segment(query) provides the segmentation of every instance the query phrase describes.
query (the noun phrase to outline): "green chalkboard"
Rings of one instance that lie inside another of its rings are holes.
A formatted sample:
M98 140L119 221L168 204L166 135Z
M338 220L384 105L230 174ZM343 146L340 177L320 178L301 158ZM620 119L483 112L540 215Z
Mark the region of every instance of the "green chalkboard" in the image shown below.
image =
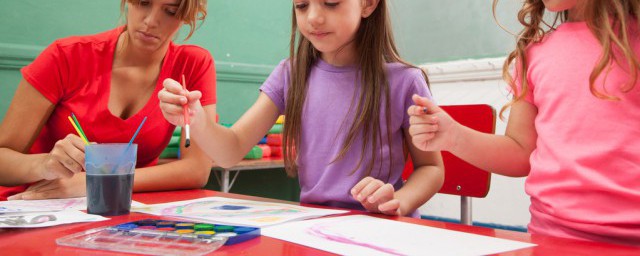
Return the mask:
M411 62L418 64L463 59L505 56L515 45L514 37L500 28L495 22L492 12L492 0L455 0L451 1L425 0L388 0L397 44L402 56ZM497 19L511 31L516 32L521 28L517 22L516 15L521 5L521 1L501 0L497 7Z

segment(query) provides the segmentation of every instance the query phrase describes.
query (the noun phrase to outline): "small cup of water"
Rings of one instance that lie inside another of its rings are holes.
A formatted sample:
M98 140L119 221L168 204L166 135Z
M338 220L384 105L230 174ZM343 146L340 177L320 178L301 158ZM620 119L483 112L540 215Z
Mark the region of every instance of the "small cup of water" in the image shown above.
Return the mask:
M90 144L85 147L85 157L87 196L87 212L91 214L96 214L106 216L111 216L127 214L130 212L132 192L137 153L137 144L117 143L105 143L101 144Z

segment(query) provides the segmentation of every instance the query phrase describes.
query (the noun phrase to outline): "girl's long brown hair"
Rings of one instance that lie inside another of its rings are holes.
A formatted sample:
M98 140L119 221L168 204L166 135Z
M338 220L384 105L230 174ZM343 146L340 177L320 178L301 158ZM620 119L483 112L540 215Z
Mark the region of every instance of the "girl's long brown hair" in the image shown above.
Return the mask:
M401 59L396 48L385 0L380 0L376 9L369 17L362 19L355 40L361 86L360 93L354 96L354 102L357 97L357 105L355 118L349 129L339 154L334 158L333 162L342 159L351 147L355 139L360 135L363 140L360 159L352 173L360 167L367 150L367 140L370 144L370 154L380 156L383 152L378 147L382 140L380 118L381 108L385 107L387 130L387 144L390 145L390 135L389 86L385 69L385 63L397 62L402 63L409 67L418 68ZM320 52L316 50L308 39L304 38L299 31L296 22L295 6L292 10L292 31L290 39L290 55L289 62L291 69L290 85L288 90L283 139L284 147L283 152L286 170L289 176L296 176L297 169L295 149L299 147L301 132L302 111L307 93L309 74L313 65L320 56ZM366 167L368 176L372 171L377 157L372 157ZM422 70L425 80L427 79L426 73ZM393 165L390 161L389 166Z
M197 26L197 21L202 21L206 18L207 14L207 0L181 0L177 9L175 17L180 20L189 25L190 29L189 33L184 40L188 40L193 34ZM139 4L140 0L121 0L120 10L122 15L125 11L125 6L127 2L133 4Z
M609 67L613 64L627 67L630 77L629 83L621 88L622 92L628 92L634 87L638 80L638 73L640 69L640 62L631 45L629 36L635 36L630 31L629 22L635 20L637 30L640 7L640 0L581 0L583 5L580 11L590 30L595 36L602 46L602 54L599 60L595 65L589 77L589 88L592 94L600 99L613 100L619 100L619 98L598 89L595 83L598 77L604 72L606 77ZM518 20L525 27L517 36L517 42L516 49L509 54L503 66L503 77L512 89L514 96L512 100L502 108L500 114L501 118L505 110L519 100L523 99L528 91L527 72L527 58L525 53L528 47L534 43L541 42L547 33L555 29L557 24L566 21L568 14L567 10L557 14L551 25L543 20L545 9L543 1L539 0L525 0L522 8L518 14ZM514 61L521 88L517 88L514 79L509 70L510 66ZM498 0L493 0L493 13L495 18L495 11ZM618 52L622 54L622 59L616 56Z

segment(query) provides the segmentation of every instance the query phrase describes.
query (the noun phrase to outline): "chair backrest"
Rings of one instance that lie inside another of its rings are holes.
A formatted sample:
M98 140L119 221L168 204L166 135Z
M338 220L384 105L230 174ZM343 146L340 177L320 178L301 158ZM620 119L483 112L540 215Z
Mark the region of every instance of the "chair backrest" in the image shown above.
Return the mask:
M442 152L445 169L445 178L444 183L439 193L482 198L488 194L490 186L491 174L476 167L468 163L446 151ZM478 131L488 133L495 133L495 111L490 105L480 104L475 105L457 105L439 106L444 110L454 119L461 124ZM413 162L408 158L402 177L406 180L413 171Z

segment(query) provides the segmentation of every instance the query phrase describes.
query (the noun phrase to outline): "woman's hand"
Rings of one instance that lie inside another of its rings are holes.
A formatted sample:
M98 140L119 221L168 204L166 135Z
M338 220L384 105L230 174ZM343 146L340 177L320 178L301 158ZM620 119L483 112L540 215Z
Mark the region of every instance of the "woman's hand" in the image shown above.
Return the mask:
M57 179L53 180L43 180L33 184L24 192L9 197L8 200L34 200L45 199L68 198L86 196L86 176L84 172L81 172L70 178Z
M84 149L85 145L81 138L73 134L69 134L63 139L56 142L52 150L45 158L41 165L34 170L39 177L44 180L54 180L62 178L70 178L75 174L79 173L84 169L85 157Z

